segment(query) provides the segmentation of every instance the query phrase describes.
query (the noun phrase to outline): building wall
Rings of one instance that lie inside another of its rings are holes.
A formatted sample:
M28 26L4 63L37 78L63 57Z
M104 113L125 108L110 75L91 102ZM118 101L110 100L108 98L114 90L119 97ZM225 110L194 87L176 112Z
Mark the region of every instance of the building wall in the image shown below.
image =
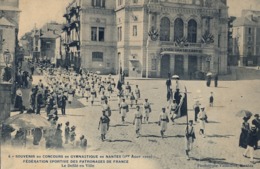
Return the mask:
M81 64L83 68L94 71L100 71L103 73L114 73L115 69L115 54L116 56L115 46L116 38L114 28L115 30L115 18L113 9L115 4L111 0L105 2L105 8L97 8L93 7L91 1L82 1L81 30L80 34L81 44L81 58L82 56ZM96 41L92 40L91 29L95 27L98 31L100 28L104 28L104 41ZM92 62L93 58L92 57L93 52L103 52L103 61L96 61Z
M0 30L2 33L2 39L6 40L5 41L3 44L1 41L2 48L1 46L2 52L8 48L12 56L14 56L15 48L15 38L16 40L15 28L19 29L19 0L6 0L4 1L0 1L0 16L1 16L7 19L10 23L14 25L14 27L0 25ZM0 54L2 58L2 53L0 53ZM2 63L2 59L1 57L1 61Z
M227 19L228 19L227 8L222 2L226 3L226 1L219 0L215 1L189 0L177 1L178 0L158 1L138 0L138 2L122 0L109 0L105 1L105 6L95 7L91 6L96 0L87 1L81 0L81 6L82 10L81 15L81 30L80 35L81 47L82 67L88 69L119 72L120 66L125 72L131 76L145 76L147 67L149 76L159 76L161 67L161 47L174 47L174 22L176 18L182 18L184 22L184 36L187 37L188 33L188 22L193 18L197 23L197 47L201 42L201 38L207 29L214 37L214 43L211 44L201 45L200 49L203 55L210 55L211 57L209 68L210 71L218 71L223 74L227 72L227 34L228 30ZM151 41L148 34L152 26L160 33L160 22L163 17L170 18L170 43L164 43L160 41ZM105 38L104 42L94 41L91 40L91 27L105 27ZM103 61L96 62L92 60L92 52L103 52ZM189 53L183 53L184 57L184 63L185 73L188 73L189 66L188 61ZM206 68L204 61L208 58L198 57L202 63L198 64L200 68ZM205 24L207 16L211 18L209 21L209 28ZM122 29L122 33L121 40L119 40L119 28ZM174 55L171 55L171 65L174 64ZM75 0L74 3L79 3L79 1ZM173 67L170 67L171 71L173 71Z

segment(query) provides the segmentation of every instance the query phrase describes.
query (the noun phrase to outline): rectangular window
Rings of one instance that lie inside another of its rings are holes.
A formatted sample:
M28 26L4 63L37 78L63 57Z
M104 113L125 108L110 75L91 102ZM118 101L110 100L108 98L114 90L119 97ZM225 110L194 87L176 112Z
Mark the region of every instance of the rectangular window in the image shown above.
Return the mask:
M248 49L247 54L250 55L252 54L252 50L251 46L248 46Z
M248 43L251 43L252 41L252 37L248 37Z
M138 3L138 0L133 0L133 3Z
M105 28L101 27L91 27L91 40L94 41L102 41L103 43L105 36Z
M123 4L123 0L118 0L118 6L122 5Z
M46 42L46 49L50 49L51 47L51 42Z
M92 61L95 62L103 62L103 53L101 52L92 52Z
M91 27L91 40L93 41L97 41L97 27Z
M122 41L122 27L118 27L118 41Z
M137 36L137 25L134 25L133 28L133 36Z
M252 30L249 26L248 30L248 34L251 35L252 31Z
M101 0L96 0L96 5L97 7L101 7Z
M220 47L221 39L221 35L218 35L218 47Z
M105 32L105 28L101 28L100 26L99 31L99 35L98 33L99 37L99 41L104 41Z
M95 7L105 7L105 0L92 0L92 6Z
M156 70L156 59L154 57L152 60L151 67L152 65L152 70Z

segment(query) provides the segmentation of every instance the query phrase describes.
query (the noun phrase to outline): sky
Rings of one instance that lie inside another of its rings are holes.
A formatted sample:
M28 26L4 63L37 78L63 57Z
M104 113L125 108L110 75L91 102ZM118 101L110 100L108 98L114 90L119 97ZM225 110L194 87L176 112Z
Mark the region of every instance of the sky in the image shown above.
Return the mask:
M65 10L66 6L73 0L20 0L20 11L21 9L20 18L20 27L19 36L20 38L23 34L32 30L35 24L38 28L42 26L46 23L50 21L56 21L60 23L61 23L65 22L65 18L62 17L65 12ZM242 8L243 9L260 9L260 0L228 0L229 11L229 15L232 16L240 16Z
M19 0L20 2L20 7L19 7L21 11L20 15L19 36L20 37L33 29L35 24L37 28L41 27L46 23L50 21L58 21L56 22L61 23L65 22L65 18L63 16L65 12L65 10L66 6L73 0Z

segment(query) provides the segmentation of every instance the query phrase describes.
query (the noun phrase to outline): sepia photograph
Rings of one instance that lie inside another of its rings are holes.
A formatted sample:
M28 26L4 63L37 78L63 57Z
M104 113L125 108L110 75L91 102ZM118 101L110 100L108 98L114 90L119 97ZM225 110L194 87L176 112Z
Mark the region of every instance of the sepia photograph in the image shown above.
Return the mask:
M259 102L260 96L260 0L0 0L0 169L63 169L67 168L120 169L233 169L244 168L255 169L260 168L260 106Z

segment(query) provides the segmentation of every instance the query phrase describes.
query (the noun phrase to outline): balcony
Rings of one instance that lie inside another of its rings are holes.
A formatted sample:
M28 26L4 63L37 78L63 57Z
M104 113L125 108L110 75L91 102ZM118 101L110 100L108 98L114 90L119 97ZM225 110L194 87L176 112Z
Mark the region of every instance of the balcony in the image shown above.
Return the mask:
M188 43L190 42L183 44L183 46L181 46L181 45L176 43L177 42L165 41L161 41L160 44L162 46L172 46L179 47L194 48L199 48L203 47L202 43Z

